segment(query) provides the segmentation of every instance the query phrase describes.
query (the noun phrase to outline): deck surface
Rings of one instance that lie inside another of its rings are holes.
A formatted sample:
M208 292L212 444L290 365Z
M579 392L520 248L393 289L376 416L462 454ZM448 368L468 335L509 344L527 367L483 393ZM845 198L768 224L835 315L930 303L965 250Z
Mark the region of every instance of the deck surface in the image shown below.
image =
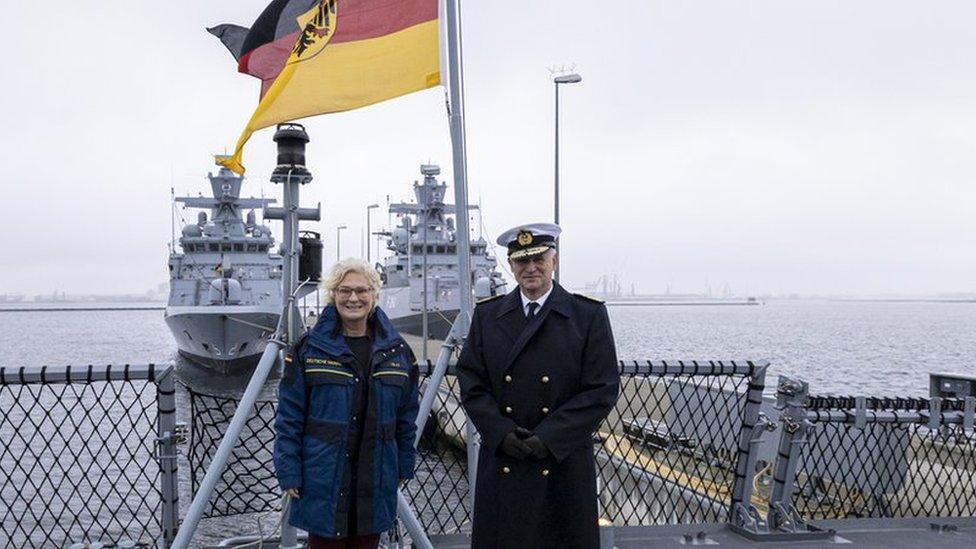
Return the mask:
M856 519L821 521L815 523L822 528L836 530L836 535L831 541L772 541L754 542L732 532L723 524L679 525L615 527L614 532L614 547L618 549L659 548L679 548L696 545L740 548L760 546L765 549L806 548L840 546L873 549L948 549L976 547L976 518L959 518ZM470 547L470 541L467 535L451 535L447 536L432 536L431 541L437 549L458 549ZM704 537L699 537L699 532L704 532ZM690 536L691 542L687 541L686 535Z

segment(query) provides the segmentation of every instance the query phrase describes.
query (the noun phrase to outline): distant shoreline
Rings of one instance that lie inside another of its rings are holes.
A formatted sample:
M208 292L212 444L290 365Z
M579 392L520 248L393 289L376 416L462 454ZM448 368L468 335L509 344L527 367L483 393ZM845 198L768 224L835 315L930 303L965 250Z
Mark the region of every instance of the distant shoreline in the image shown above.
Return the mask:
M762 301L605 301L605 306L702 306L750 306L763 305Z
M951 303L955 304L966 303L976 303L976 298L910 298L829 298L828 301L843 302L868 302L891 303Z
M9 312L68 312L113 311L135 311L166 310L163 304L158 306L130 306L132 307L121 306L91 307L93 306L71 307L47 307L43 306L33 307L25 307L9 308L0 306L0 313Z

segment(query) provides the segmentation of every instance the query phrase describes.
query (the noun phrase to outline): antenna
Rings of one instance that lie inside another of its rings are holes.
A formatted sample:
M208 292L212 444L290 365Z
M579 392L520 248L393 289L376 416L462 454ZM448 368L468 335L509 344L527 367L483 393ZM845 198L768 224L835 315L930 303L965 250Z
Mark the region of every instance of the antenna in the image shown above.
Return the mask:
M478 195L478 201L477 199L478 207L478 219L479 239L483 240L483 220L482 199L481 190L479 186Z
M171 196L171 233L170 252L171 254L175 252L175 214L176 216L175 207L176 209L173 167L171 162L170 170Z
M558 75L568 74L575 72L576 67L576 63L572 63L572 64L568 66L564 65L557 67L555 65L547 67L548 73L549 71L550 79Z

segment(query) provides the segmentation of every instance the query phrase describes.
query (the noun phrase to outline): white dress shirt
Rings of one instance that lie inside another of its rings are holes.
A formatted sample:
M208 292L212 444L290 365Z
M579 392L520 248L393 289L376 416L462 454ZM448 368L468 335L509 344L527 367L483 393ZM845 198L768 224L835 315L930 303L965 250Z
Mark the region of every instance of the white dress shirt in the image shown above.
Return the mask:
M537 299L533 300L526 296L525 293L520 290L520 294L522 302L523 308L523 313L528 317L528 305L533 302L537 303L540 307L536 310L536 314L538 314L547 299L553 290L554 284L547 292Z

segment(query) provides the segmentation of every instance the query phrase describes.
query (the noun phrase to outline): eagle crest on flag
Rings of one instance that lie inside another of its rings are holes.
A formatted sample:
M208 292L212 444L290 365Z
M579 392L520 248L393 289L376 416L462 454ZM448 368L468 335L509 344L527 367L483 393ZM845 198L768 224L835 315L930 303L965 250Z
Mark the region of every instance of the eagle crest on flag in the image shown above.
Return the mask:
M305 24L293 50L296 60L300 60L305 53L319 42L318 52L324 46L334 29L334 18L336 14L336 0L322 0L314 11L310 20Z

